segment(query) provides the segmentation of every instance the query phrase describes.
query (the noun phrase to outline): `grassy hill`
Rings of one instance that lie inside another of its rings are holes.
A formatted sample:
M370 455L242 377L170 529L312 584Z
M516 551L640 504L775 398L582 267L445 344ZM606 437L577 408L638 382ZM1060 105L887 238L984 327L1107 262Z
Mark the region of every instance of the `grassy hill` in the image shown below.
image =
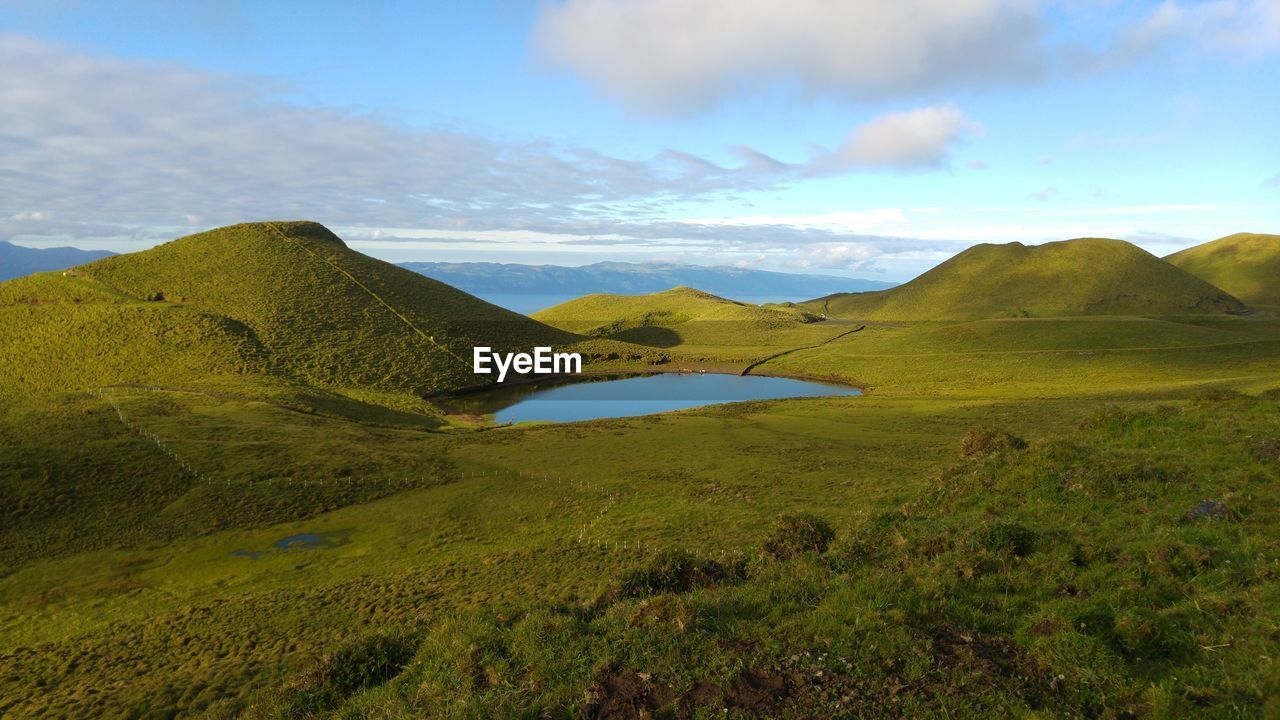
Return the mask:
M1238 233L1190 248L1166 257L1166 261L1228 292L1249 304L1280 306L1280 235L1248 233Z
M557 308L552 322L598 334L592 341L516 316L513 332L554 333L581 347L615 348L618 370L643 370L657 357L683 363L691 352L728 366L753 357L752 372L837 379L867 386L866 395L733 403L653 416L435 431L434 419L337 397L421 387L411 368L357 389L363 353L383 363L418 361L427 380L437 352L414 345L419 321L441 346L489 337L484 322L448 334L453 317L493 318L489 306L350 252L318 225L236 226L117 261L0 284L0 531L0 717L275 718L324 717L960 717L1239 718L1275 715L1280 686L1276 628L1280 622L1280 321L1267 314L1093 315L905 323L822 322L796 308L741 305L685 288L640 298L589 298ZM630 335L675 347L656 350L600 338ZM294 398L306 393L332 412L298 412ZM1138 290L1168 286L1130 266ZM1115 257L1078 271L1075 284L1086 284ZM123 379L176 387L94 387ZM1032 275L1047 299L1067 291ZM13 397L33 382L44 394Z
M106 258L63 274L51 273L0 284L0 337L8 356L0 360L20 370L19 385L28 391L85 389L104 384L130 382L157 384L252 374L309 386L426 394L478 384L471 370L471 346L478 344L509 350L569 343L577 338L407 270L354 252L323 226L308 221L240 224L189 236L143 252Z
M663 292L635 296L604 294L589 295L534 313L533 318L566 331L654 346L725 344L795 330L820 319L816 316L798 309L778 306L758 306L726 299L689 287L678 287Z
M1238 312L1245 310L1241 302L1220 289L1122 240L1084 238L1029 246L1020 243L975 245L902 286L879 292L834 295L801 304L807 310L842 318L876 320L960 320L1002 317L1038 317L1068 315L1154 315Z

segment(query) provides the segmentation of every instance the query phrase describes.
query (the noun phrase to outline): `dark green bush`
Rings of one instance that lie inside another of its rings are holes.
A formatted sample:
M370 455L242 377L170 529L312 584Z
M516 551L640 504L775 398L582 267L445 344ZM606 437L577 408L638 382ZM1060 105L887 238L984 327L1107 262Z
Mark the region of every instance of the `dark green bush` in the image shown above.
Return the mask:
M1018 450L1025 449L1027 445L1024 440L993 426L983 425L972 428L962 437L961 444L962 454L967 457L983 457L1007 450Z
M808 552L824 553L836 535L834 531L825 518L806 512L786 513L779 516L764 543L764 550L779 559L789 559Z
M713 560L698 557L683 549L669 548L660 551L644 565L627 571L619 580L619 593L625 597L642 597L656 594L686 592L696 587L710 585L724 580L728 574L721 564Z
M975 538L980 546L994 553L1009 554L1019 557L1023 557L1031 553L1034 547L1036 536L1034 531L1018 523L1002 522L983 526L975 534Z

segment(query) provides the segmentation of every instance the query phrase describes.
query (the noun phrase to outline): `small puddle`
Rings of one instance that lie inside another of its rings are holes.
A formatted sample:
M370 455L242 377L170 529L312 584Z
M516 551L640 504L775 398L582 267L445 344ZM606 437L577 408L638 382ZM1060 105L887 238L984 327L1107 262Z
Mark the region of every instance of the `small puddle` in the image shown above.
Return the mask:
M350 536L354 531L349 529L320 533L306 532L285 536L273 542L269 548L263 550L239 549L233 551L229 554L234 557L243 557L252 560L259 560L268 555L274 553L329 549L339 547L350 543Z

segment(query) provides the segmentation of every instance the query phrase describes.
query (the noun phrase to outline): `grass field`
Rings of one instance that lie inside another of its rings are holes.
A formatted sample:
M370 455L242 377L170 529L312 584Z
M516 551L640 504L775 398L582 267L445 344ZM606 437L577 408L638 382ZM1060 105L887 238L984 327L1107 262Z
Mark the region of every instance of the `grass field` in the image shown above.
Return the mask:
M3 362L41 382L0 407L0 716L9 717L898 717L1264 717L1280 686L1280 321L1260 315L1087 316L866 324L702 298L688 308L623 307L624 325L576 342L599 349L587 371L708 365L730 371L829 378L864 386L865 396L738 403L638 418L506 427L448 417L400 383L309 382L329 370L278 360L283 347L246 312L195 300L204 290L183 287L187 302L139 300L141 283L52 275L0 286L11 328L50 328L41 340L65 365ZM24 315L74 305L75 331ZM72 339L96 332L100 354L77 349ZM143 341L136 325L145 316L157 339ZM616 333L664 330L621 343Z

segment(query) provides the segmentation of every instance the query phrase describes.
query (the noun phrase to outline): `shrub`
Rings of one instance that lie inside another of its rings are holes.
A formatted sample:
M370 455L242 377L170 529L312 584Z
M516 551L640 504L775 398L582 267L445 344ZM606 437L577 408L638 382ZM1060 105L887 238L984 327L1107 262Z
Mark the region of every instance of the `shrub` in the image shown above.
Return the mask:
M984 526L978 530L975 537L981 547L995 553L1009 554L1019 557L1024 557L1032 552L1036 538L1035 531L1020 524L1004 522Z
M1019 450L1027 448L1026 442L1022 439L993 426L983 425L972 428L962 437L961 444L962 454L967 457L984 457L1000 452L1013 449Z
M723 566L713 560L700 558L685 550L674 548L661 550L644 565L627 571L619 580L619 593L625 597L640 597L657 594L686 592L696 587L710 585L725 579L727 574Z
M824 518L810 513L801 512L797 513L785 513L779 516L764 543L764 550L779 559L789 559L809 552L822 553L827 550L835 536L835 532Z

